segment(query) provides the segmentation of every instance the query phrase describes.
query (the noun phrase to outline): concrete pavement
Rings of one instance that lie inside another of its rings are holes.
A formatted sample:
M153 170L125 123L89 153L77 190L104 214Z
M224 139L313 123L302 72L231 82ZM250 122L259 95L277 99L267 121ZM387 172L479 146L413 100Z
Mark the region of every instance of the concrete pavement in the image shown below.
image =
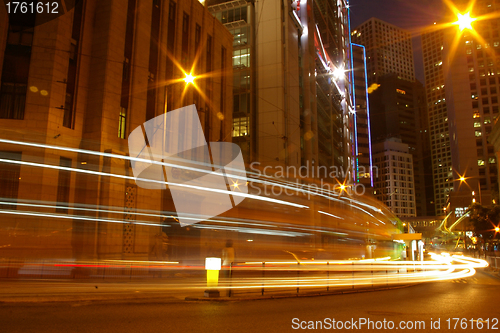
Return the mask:
M294 332L294 325L317 325L327 319L345 322L358 321L363 318L374 322L392 322L396 325L402 323L416 325L420 322L425 325L419 329L399 329L399 331L438 332L453 332L458 330L447 327L447 319L462 318L467 320L468 329L459 329L464 332L495 332L493 324L500 316L498 312L498 302L500 298L500 280L480 272L474 276L466 279L420 284L410 288L331 296L261 300L257 302L181 302L175 304L150 302L137 304L125 302L112 304L94 303L90 302L41 304L37 303L0 304L0 324L3 332L33 332L42 333L73 332L105 332L109 333L144 332L283 332ZM483 324L483 330L471 329L472 324L477 325L479 318ZM431 329L430 323L440 321L440 329ZM486 329L486 320L490 320L490 329ZM361 332L375 331L364 327ZM382 329L376 331L387 331Z

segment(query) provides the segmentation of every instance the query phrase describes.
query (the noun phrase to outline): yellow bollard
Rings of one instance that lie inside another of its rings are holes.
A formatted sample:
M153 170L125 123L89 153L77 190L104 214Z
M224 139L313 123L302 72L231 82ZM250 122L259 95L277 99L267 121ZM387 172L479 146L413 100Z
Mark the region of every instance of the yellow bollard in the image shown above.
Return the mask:
M221 269L221 258L208 257L205 261L205 268L207 271L207 285L208 289L204 293L204 297L220 297L220 292L216 289L218 285L219 276L219 272Z

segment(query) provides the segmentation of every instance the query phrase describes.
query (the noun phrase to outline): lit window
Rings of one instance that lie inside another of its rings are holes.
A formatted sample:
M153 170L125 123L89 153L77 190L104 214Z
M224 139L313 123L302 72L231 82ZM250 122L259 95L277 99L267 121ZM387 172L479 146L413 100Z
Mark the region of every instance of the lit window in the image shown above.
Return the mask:
M250 63L250 52L248 48L243 49L235 50L233 52L233 67L236 68L242 68L249 67Z
M249 117L242 117L238 118L234 118L233 121L233 137L238 137L247 136L249 133Z
M478 159L478 166L484 166L485 163L484 160L480 159Z
M482 132L480 131L475 131L475 136L477 137L481 137L482 136Z
M127 113L127 109L122 107L120 110L119 117L118 136L118 137L122 139L126 139L126 127Z

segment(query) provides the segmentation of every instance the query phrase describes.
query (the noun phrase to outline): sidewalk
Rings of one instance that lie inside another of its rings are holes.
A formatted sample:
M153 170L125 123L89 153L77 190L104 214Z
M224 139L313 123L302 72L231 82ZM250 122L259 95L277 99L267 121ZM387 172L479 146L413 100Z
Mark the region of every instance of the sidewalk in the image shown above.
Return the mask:
M191 301L233 301L267 299L343 294L374 291L408 287L409 285L370 286L356 287L330 288L330 290L315 288L304 288L297 294L295 289L288 288L284 290L270 290L261 295L260 289L252 292L236 292L231 297L227 297L227 290L220 289L221 298L204 298L205 282L194 281L184 278L179 281L164 283L145 281L125 281L121 282L101 281L81 281L69 280L65 281L57 280L0 280L0 304L59 302L73 303L78 302L138 302L145 303L149 302L162 303Z
M172 281L169 283L163 283L160 281L125 281L91 280L20 280L4 279L0 281L0 303L37 302L71 302L82 301L132 300L178 301L183 300L187 297L203 296L203 290L198 290L200 287L188 288L188 282L185 278L182 284L175 284L182 281ZM197 285L194 280L192 284Z

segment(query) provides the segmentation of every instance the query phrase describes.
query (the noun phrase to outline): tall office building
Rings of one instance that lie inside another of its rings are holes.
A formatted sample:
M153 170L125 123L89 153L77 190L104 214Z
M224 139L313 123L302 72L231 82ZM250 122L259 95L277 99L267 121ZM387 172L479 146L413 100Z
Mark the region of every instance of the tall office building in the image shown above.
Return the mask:
M396 137L409 146L409 151L413 157L415 180L416 215L421 216L434 214L433 203L433 195L431 191L432 178L430 170L426 170L426 158L430 157L427 124L427 114L424 91L422 85L415 78L411 36L410 32L378 19L372 18L355 28L351 33L353 41L362 44L366 47L366 64L370 89L369 102L370 106L371 134L374 143L382 142L389 138Z
M354 98L355 104L356 116L357 158L356 162L357 170L357 181L367 186L373 187L373 171L372 140L370 124L370 108L368 94L367 74L366 65L366 51L364 46L357 44L352 44L353 56Z
M370 101L371 115L373 119L371 129L374 142L382 142L388 138L398 138L409 147L409 151L412 155L413 167L415 174L414 180L415 184L416 212L418 216L426 216L435 214L432 208L433 192L428 193L432 182L431 172L428 167L429 163L428 158L430 154L427 128L426 123L426 108L424 88L419 81L412 82L398 78L395 74L388 74L379 78L378 88L370 94Z
M413 217L417 215L416 208L414 181L413 158L409 151L409 146L401 142L401 139L395 138L389 138L384 141L373 145L374 155L374 161L378 171L375 180L375 195L377 199L385 203L394 214L399 217Z
M441 215L449 194L453 189L453 173L450 142L448 110L447 108L445 86L445 74L442 67L444 58L443 50L444 46L444 31L440 30L425 31L422 35L422 40L426 86L426 94L429 117L429 132L431 140L432 166L434 189L435 211L435 215Z
M36 20L44 18L33 15L8 16L4 6L0 6L0 126L2 138L14 141L0 143L0 198L11 203L2 207L2 225L0 229L0 244L11 244L2 250L2 256L22 258L36 256L67 258L159 259L155 239L161 232L159 225L169 219L160 213L168 205L166 191L142 189L135 184L129 159L121 158L128 155L128 134L146 121L180 107L195 104L207 141L231 141L232 125L232 36L197 0L167 1L145 0L81 0L71 11L43 24ZM185 73L205 76L195 80L196 86L184 83Z
M497 162L493 147L488 141L488 136L491 131L492 123L497 117L499 112L498 100L500 65L497 56L500 52L499 18L492 18L471 23L473 30L466 28L462 30L457 24L442 30L429 29L422 34L428 104L430 108L430 125L436 205L436 213L443 209L450 191L480 191L485 194L489 191L497 188ZM500 3L482 0L475 2L470 17L480 17L500 10ZM468 2L454 0L454 4L461 13L466 13ZM451 11L445 20L452 23L458 19ZM463 176L467 178L467 184L462 184L459 179Z
M369 85L378 82L378 79L386 74L395 73L400 78L411 82L415 81L412 41L411 40L411 33L408 31L376 18L371 18L352 30L352 42L366 46L368 81Z
M336 4L327 0L309 1L286 1L206 0L207 9L234 35L233 67L234 79L233 140L241 146L247 157L248 162L259 162L263 165L280 166L336 167L345 170L348 178L353 179L354 155L356 150L354 136L355 131L352 93L351 60L348 15L348 6L343 2Z

